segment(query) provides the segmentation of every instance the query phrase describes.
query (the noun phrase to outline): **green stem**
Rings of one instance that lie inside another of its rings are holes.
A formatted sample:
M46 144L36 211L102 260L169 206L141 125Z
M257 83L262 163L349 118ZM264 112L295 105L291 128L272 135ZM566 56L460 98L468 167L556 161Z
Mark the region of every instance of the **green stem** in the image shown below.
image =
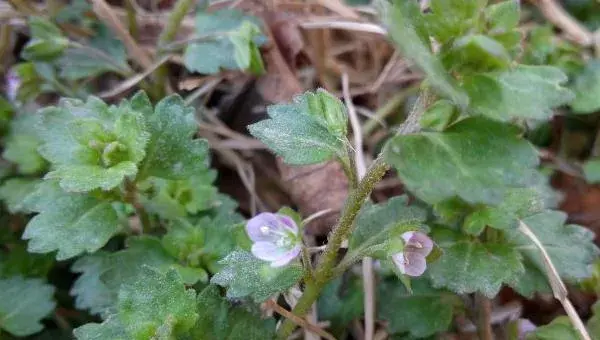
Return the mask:
M341 158L340 156L339 161L346 176L348 178L349 188L352 189L356 188L358 184L358 180L356 172L354 163L354 159L351 157L345 156L347 157Z
M180 27L183 20L188 12L195 2L194 0L178 0L175 4L168 18L167 24L159 36L157 53L156 57L159 58L162 56L164 46L169 43L175 38L176 34ZM166 65L161 65L155 72L155 87L154 92L157 97L162 97L165 92L165 84L167 80L168 73L168 69Z
M338 253L343 241L351 234L354 226L354 221L361 207L372 191L374 187L390 167L379 156L358 185L350 194L346 205L337 225L333 230L326 248L316 269L314 275L314 280L307 283L303 294L292 311L295 315L302 316L306 314L318 297L321 291L328 281L333 277L334 273L333 269L335 265ZM278 338L285 339L294 331L295 324L287 319L278 330Z
M304 281L306 282L310 282L314 280L312 264L309 252L306 246L303 246L302 251L302 259L304 271Z

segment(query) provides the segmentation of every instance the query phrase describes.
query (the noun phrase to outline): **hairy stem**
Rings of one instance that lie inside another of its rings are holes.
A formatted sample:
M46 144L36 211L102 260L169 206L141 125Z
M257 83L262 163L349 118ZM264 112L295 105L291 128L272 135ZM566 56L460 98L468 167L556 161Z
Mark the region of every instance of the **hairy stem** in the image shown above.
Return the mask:
M351 192L346 205L338 223L330 235L329 241L314 274L314 280L307 283L305 290L291 313L300 316L304 316L308 311L317 299L326 283L333 277L334 273L333 269L335 265L339 248L341 247L343 241L349 236L353 229L355 219L366 198L368 197L376 184L383 176L388 169L388 165L384 163L380 156L370 168L363 179L359 183L357 187ZM278 337L285 340L294 330L295 324L287 319L278 330Z
M192 0L178 0L175 4L168 18L167 24L159 36L158 45L158 52L156 57L161 57L163 51L163 47L174 39L178 31L185 16L196 1ZM166 65L161 65L155 72L155 94L158 98L164 96L165 92L166 83L168 75L168 69Z

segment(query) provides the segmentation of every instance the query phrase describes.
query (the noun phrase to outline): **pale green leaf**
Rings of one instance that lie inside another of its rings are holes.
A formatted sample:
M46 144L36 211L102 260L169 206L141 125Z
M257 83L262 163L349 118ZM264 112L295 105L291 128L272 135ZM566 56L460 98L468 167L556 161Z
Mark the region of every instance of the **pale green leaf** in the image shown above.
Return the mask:
M384 152L385 159L395 167L404 185L421 199L432 204L457 196L470 203L499 203L508 188L523 187L531 183L537 176L535 169L538 163L537 153L531 144L519 136L519 131L516 127L480 117L472 117L455 123L442 132L423 132L415 134L398 136L390 140Z
M458 107L466 107L469 99L444 68L442 64L430 50L429 38L424 31L424 19L418 7L417 3L410 1L395 2L394 4L389 4L385 1L378 1L381 6L380 12L382 20L387 27L391 38L403 54L423 70L427 76L427 80L444 96L452 100ZM443 14L439 13L449 20L465 21L459 17L454 18L445 13ZM458 6L462 8L465 2L461 0L457 0Z
M380 317L388 322L389 333L408 333L417 338L427 337L446 330L450 327L454 307L460 304L459 298L450 292L432 288L426 279L411 280L412 294L398 281L387 280L377 284L377 310Z
M2 154L3 158L17 165L18 172L24 174L35 174L42 170L46 167L46 162L41 156L37 150L41 143L36 133L35 127L39 119L39 115L29 114L19 114L11 121L8 134L5 139L4 150Z
M109 288L101 279L101 275L109 265L109 254L104 252L97 252L97 253L85 256L77 260L71 267L71 271L81 274L73 284L71 290L69 291L70 295L75 297L75 305L78 309L90 311L90 313L103 316L107 315L113 306L114 302L114 294Z
M435 228L431 236L442 249L443 253L440 259L430 265L428 271L434 287L445 288L458 294L463 294L479 292L491 298L498 293L503 283L511 282L524 272L521 254L513 245L506 243L484 243L461 235L448 229Z
M520 16L520 7L519 3L513 0L507 0L488 6L484 11L486 20L491 30L495 32L502 31L508 31L516 27L518 24Z
M537 328L534 332L527 335L526 340L579 340L580 338L578 334L573 327L571 322L569 318L565 316L561 316L554 319L551 323Z
M430 4L431 12L424 16L427 21L427 26L431 33L440 43L444 43L461 36L469 30L478 25L479 15L483 10L488 0L432 0Z
M35 190L36 186L42 181L38 179L22 178L12 178L3 182L0 188L0 199L3 200L7 207L9 212L13 213L22 212L28 212L24 205L24 199Z
M575 99L570 103L573 113L586 114L595 112L600 109L600 96L598 95L600 92L600 60L595 60L595 59L588 62L585 67L574 80L573 89L575 93Z
M54 310L55 302L53 301L54 287L45 283L40 279L25 279L21 277L12 277L12 278L0 280L0 328L13 335L21 337L33 334L41 331L44 327L40 321Z
M420 126L424 129L429 129L437 131L442 131L449 125L457 118L457 111L451 101L445 100L438 100L433 104L428 107L422 115L420 119Z
M548 119L553 116L553 109L566 104L573 99L573 93L568 89L562 86L568 78L560 69L550 66L532 66L520 65L513 69L502 73L479 74L465 79L464 87L471 98L470 110L474 113L505 121L515 118Z
M173 331L169 338L174 337L178 334L183 334L193 327L198 317L196 311L196 292L192 289L187 289L178 273L174 270L169 270L165 275L150 267L144 266L139 277L134 282L123 285L119 293L118 315L128 333L135 339L139 340L150 339L163 327L169 324L168 329Z
M146 119L150 138L146 150L146 156L140 167L138 177L143 178L151 176L169 179L186 179L192 175L205 171L206 167L208 146L206 141L201 139L195 139L194 135L197 130L197 123L194 117L194 109L186 105L181 97L177 95L172 95L161 100L156 106L152 114L146 115ZM136 100L142 102L147 99L140 98Z
M247 296L251 296L256 302L262 302L274 294L283 292L298 282L302 275L302 267L297 263L293 263L287 266L274 268L270 264L255 257L247 251L236 250L230 254L221 261L223 268L211 278L211 283L226 287L228 298L239 298Z
M29 221L23 234L23 239L29 240L28 251L36 253L46 253L58 250L56 256L57 260L64 260L78 255L84 252L95 252L106 244L110 238L121 230L117 214L110 201L101 200L87 194L74 194L64 192L56 183L47 182L40 185L36 191L27 197L25 203L28 208L39 213Z
M93 323L89 323L79 327L74 330L73 333L76 339L81 340L132 340L132 338L127 334L123 325L116 315L111 315L102 324Z
M600 183L600 159L590 159L583 164L583 169L585 177L587 182L594 184L596 183Z

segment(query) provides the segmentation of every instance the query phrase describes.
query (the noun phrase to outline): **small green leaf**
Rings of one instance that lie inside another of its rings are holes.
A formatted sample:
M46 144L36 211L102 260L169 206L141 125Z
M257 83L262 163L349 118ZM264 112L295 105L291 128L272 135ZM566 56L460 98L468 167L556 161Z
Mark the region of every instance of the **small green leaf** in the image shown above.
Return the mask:
M426 218L426 212L418 207L408 206L408 198L405 196L393 197L385 203L365 206L360 212L356 220L356 229L352 234L349 241L349 250L353 252L359 251L364 256L375 256L374 252L383 248L388 243L396 239L399 240L403 232L411 230L418 230L424 222Z
M260 316L255 312L248 311L242 307L233 307L230 302L220 296L219 289L216 285L209 285L198 295L197 304L199 317L194 327L191 331L189 337L196 340L255 340L272 339L274 336L275 325L272 319L261 320Z
M345 138L347 134L348 116L346 108L340 100L323 89L318 89L314 92L308 92L296 99L298 104L305 108L305 109L309 114L317 119L322 126L326 127L330 133L339 138Z
M423 129L430 129L436 131L442 131L449 125L457 118L457 112L454 106L451 101L445 100L438 100L433 104L429 106L423 114L420 119L420 124Z
M135 282L123 285L119 293L118 314L127 332L135 339L142 340L152 338L160 328L168 324L172 331L169 337L174 337L178 334L183 334L193 327L198 317L196 311L196 292L192 289L186 289L180 276L175 270L171 270L164 274L150 267L144 266L140 275Z
M594 238L594 233L588 229L577 225L564 225L568 215L562 212L549 210L527 217L522 220L538 238L543 245L560 275L566 280L578 281L592 275L592 264L598 257L600 251L593 242ZM545 272L543 261L539 251L531 240L517 230L507 232L508 240L515 245L516 249L520 251L524 257L528 258L540 271Z
M445 53L444 62L450 68L456 69L462 67L467 67L470 71L477 70L483 71L499 69L507 67L511 63L511 58L503 45L499 42L487 36L479 34L471 34L459 38L454 42L449 50Z
M332 115L335 105L332 100L321 95L308 92L303 95L296 97L292 104L280 104L267 107L270 118L248 126L250 133L264 143L288 164L293 165L305 165L319 163L329 160L335 157L343 157L346 153L344 141L339 136L340 118L327 118ZM336 112L335 117L341 117ZM333 135L332 130L337 132Z
M439 260L431 264L429 268L430 277L434 287L445 288L459 294L480 292L491 298L498 293L503 283L511 282L524 272L521 255L513 245L506 243L484 243L461 235L448 229L435 228L431 235L436 242L443 250L443 254Z
M472 101L470 109L473 113L504 121L517 118L548 119L553 116L553 109L569 102L573 99L573 92L560 85L567 81L567 77L560 69L549 66L530 66L520 65L512 70L494 74L478 74L465 80L464 86Z
M467 106L469 99L465 94L450 76L444 68L442 64L430 50L429 37L425 34L423 25L424 20L417 3L410 1L395 2L394 4L389 4L384 1L380 1L381 7L380 12L382 17L382 21L388 26L390 37L407 58L411 60L423 70L427 76L430 83L444 96L450 99L459 107L463 108ZM457 17L453 17L444 12L440 17L456 21L465 24L463 19ZM455 0L457 8L464 8L465 1L461 0ZM435 2L441 11L444 10L441 1ZM461 36L448 31L444 28L445 31L454 36ZM449 6L451 11L454 6Z
M387 280L378 284L377 310L382 319L388 322L389 333L403 333L408 332L412 336L419 338L428 337L447 330L451 324L454 306L459 305L460 301L458 297L448 291L433 289L426 279L411 280L412 288L412 293L408 292L404 286L395 280Z
M22 178L12 178L3 182L0 188L0 199L4 201L10 213L27 212L24 205L24 199L35 190L36 186L42 181L38 179Z
M11 121L8 135L5 140L4 149L1 157L17 165L18 172L22 174L36 174L45 168L47 163L41 156L37 150L41 143L36 133L35 127L38 122L39 116L37 115L24 113L18 115Z
M212 74L220 72L221 68L230 70L241 69L248 69L254 73L262 72L264 68L258 47L264 40L259 29L260 23L255 17L249 16L238 10L227 9L213 12L198 12L196 16L196 34L205 38L200 41L187 45L184 55L184 64L190 71L207 74Z
M592 159L587 161L586 161L583 166L583 170L585 175L586 181L591 184L600 183L600 159Z
M574 79L573 90L575 93L575 98L570 105L574 113L583 114L588 114L600 110L600 97L596 94L600 92L600 60L591 60L586 65L583 71Z
M236 250L222 260L223 269L214 275L211 280L211 283L227 287L227 296L230 298L238 298L247 296L251 296L256 302L261 302L269 298L271 295L285 291L293 285L298 282L302 275L302 266L296 263L283 267L273 268L269 263L258 259L248 252L244 251Z
M93 323L89 323L79 327L74 330L73 333L76 339L81 340L105 340L109 339L114 340L132 340L125 330L124 326L116 315L111 315L102 324Z
M60 56L69 43L68 39L62 36L60 29L52 23L46 19L41 17L31 17L28 22L30 30L31 38L23 50L22 55L25 59L36 61L50 61Z
M469 203L497 203L501 201L507 189L526 186L532 182L537 176L535 169L538 163L537 154L531 144L519 136L519 131L516 127L493 121L480 117L475 117L462 120L450 126L443 132L422 132L417 134L398 136L390 140L384 151L385 160L394 166L406 187L426 202L434 204L457 195Z
M54 287L45 283L40 279L24 279L21 277L12 277L12 278L0 280L0 328L15 336L21 337L33 334L41 331L44 326L39 322L55 308L55 302L53 301Z
M25 203L27 207L39 214L29 221L23 234L23 239L29 240L28 251L36 253L46 253L58 250L56 260L63 260L71 258L85 252L94 252L104 246L113 235L120 231L121 227L118 220L118 216L110 201L101 200L86 194L74 194L64 192L56 183L46 182L39 185L37 190L26 198Z
M573 327L571 322L569 318L565 316L561 316L554 319L551 323L537 328L534 332L527 335L526 340L575 340L580 339L578 334Z
M114 294L106 284L101 279L101 275L109 265L109 254L101 251L93 254L85 256L77 260L71 267L71 271L80 274L69 292L71 296L75 296L75 305L78 309L85 310L89 310L92 314L104 316L108 315L114 303Z
M363 303L364 295L361 281L354 277L347 280L341 278L337 278L329 282L322 291L318 301L318 314L321 319L331 321L331 328L334 334L343 334L350 323L355 319L359 319L363 314ZM340 340L345 337L339 336Z
M486 20L491 30L495 32L502 31L508 31L514 28L518 25L520 14L520 6L518 2L511 0L507 0L488 6L484 11Z
M205 140L193 138L198 127L194 117L194 108L186 106L181 96L173 95L163 99L157 104L153 113L146 116L147 126L151 136L146 149L146 156L140 167L138 177L142 179L151 176L175 180L186 179L190 176L205 171L206 167L208 146ZM139 94L131 100L139 103L149 101L145 94Z
M482 12L488 0L432 0L430 4L431 12L425 16L427 22L427 26L434 37L441 43L445 43L455 38L464 35L468 30L478 26L479 13Z

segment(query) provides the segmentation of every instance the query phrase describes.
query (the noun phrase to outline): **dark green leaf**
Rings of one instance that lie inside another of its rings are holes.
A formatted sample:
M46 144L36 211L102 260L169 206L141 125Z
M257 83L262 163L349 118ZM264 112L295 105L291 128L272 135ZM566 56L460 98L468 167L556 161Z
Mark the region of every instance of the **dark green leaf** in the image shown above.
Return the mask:
M69 40L63 36L59 28L45 18L39 17L31 17L29 20L29 25L31 38L23 50L22 55L25 59L36 61L50 61L61 55L63 51L69 44Z
M226 287L228 297L235 298L250 296L257 302L262 302L274 294L283 292L298 282L302 275L302 267L297 262L286 266L277 268L271 267L269 263L258 259L248 252L244 251L236 250L222 260L223 269L214 275L211 280L211 283Z
M330 321L331 325L330 329L337 335L343 334L347 326L355 319L359 319L363 314L363 290L360 279L355 278L351 278L346 281L342 278L336 278L327 284L322 291L318 301L318 314L321 319ZM341 335L339 338L343 338Z
M528 185L537 177L535 169L538 163L537 154L531 144L519 137L519 132L516 127L493 121L480 117L475 117L462 120L450 126L443 132L422 132L417 134L398 136L390 140L384 152L385 159L394 166L406 187L426 202L434 204L457 195L469 203L497 203L501 201L507 189Z
M429 106L423 114L420 119L420 124L423 129L429 129L437 131L442 131L449 125L457 118L457 112L454 106L451 101L445 100L438 100L433 104Z
M528 334L526 338L528 340L576 340L580 339L578 334L573 327L571 322L568 317L564 316L560 316L555 319L549 324L539 327L532 333Z
M22 337L36 333L42 330L43 326L39 321L53 311L56 303L53 301L54 287L45 283L40 279L24 279L21 277L12 277L12 278L0 280L0 328L13 335Z
M427 21L427 26L435 38L441 43L445 43L457 37L461 36L469 30L478 26L479 15L486 5L487 0L432 0L430 4L431 13L425 16Z
M494 297L499 291L503 283L511 282L524 272L521 255L513 245L506 243L484 243L461 235L448 229L435 228L431 236L442 249L443 253L440 259L429 266L429 273L434 287L446 288L458 294L480 292L489 297Z
M448 68L459 69L463 67L467 68L469 71L478 70L482 71L499 69L507 67L511 61L510 56L503 45L499 42L487 36L479 34L472 34L458 38L452 45L444 57L444 61Z
M412 336L419 338L431 336L448 329L451 323L454 307L460 304L459 298L450 292L432 288L426 279L411 280L412 292L408 292L406 288L397 281L387 280L378 284L377 308L379 316L388 322L389 333L401 333L408 332Z

